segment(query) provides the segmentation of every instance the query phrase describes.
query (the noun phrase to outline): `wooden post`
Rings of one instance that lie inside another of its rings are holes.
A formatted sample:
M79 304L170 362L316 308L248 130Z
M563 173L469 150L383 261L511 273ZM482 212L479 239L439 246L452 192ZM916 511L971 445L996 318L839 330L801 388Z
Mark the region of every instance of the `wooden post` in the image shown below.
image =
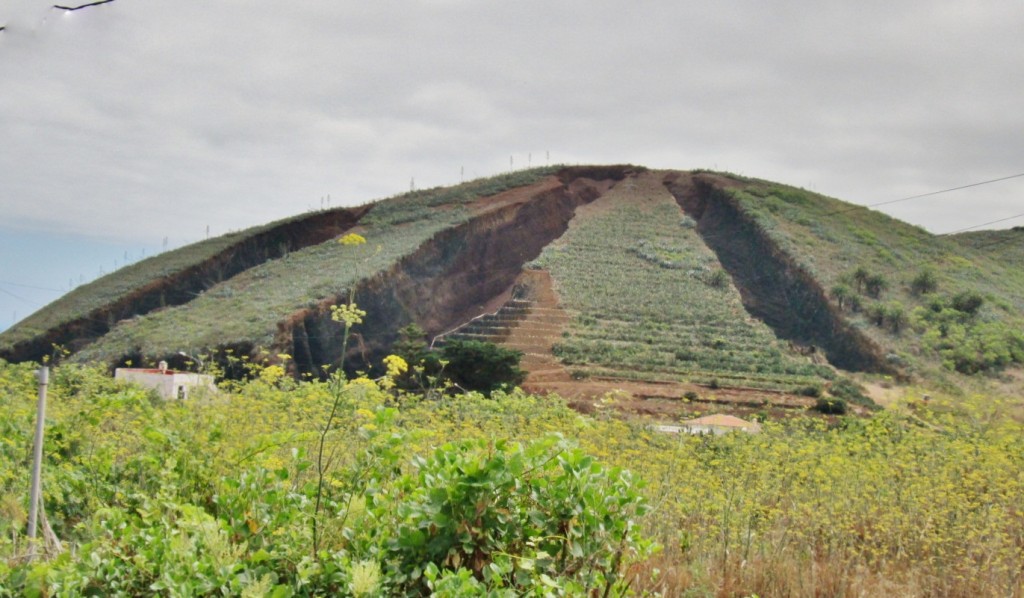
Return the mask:
M41 366L38 372L39 391L38 395L36 427L34 441L34 452L31 485L28 530L29 541L36 539L38 515L40 500L40 484L42 457L46 397L49 374L49 366Z

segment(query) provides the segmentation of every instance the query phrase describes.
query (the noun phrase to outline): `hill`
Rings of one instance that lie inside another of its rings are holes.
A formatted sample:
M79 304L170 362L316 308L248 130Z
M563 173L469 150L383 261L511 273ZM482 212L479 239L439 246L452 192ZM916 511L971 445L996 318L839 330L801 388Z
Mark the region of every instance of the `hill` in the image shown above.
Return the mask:
M623 165L529 169L451 187L417 191L358 207L315 212L192 245L139 262L79 288L0 335L0 357L9 361L41 360L59 346L74 360L140 364L164 359L182 368L190 355L201 355L229 369L242 357L276 360L283 353L292 374L316 376L342 362L339 327L330 317L330 306L353 300L369 313L345 362L349 368L371 368L389 349L403 326L416 322L436 344L453 337L489 339L523 349L532 389L594 395L620 387L639 397L729 400L755 407L761 402L804 406L827 390L862 401L846 374L856 372L956 389L965 375L989 374L1024 363L1024 272L1020 272L1020 231L992 232L940 237L877 212L778 183L706 171L657 171ZM361 246L338 243L348 233L367 239Z

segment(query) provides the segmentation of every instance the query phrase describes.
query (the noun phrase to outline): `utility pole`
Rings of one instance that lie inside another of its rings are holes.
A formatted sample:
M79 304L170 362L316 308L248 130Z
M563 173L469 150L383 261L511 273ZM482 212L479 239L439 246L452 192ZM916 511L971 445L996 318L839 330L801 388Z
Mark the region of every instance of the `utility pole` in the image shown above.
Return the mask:
M30 503L28 527L28 536L31 543L35 540L37 533L38 510L41 502L40 495L40 485L46 398L49 375L49 366L41 366L37 373L38 374L39 390L37 408L37 416L33 450L34 450L30 497ZM32 550L34 555L34 546Z

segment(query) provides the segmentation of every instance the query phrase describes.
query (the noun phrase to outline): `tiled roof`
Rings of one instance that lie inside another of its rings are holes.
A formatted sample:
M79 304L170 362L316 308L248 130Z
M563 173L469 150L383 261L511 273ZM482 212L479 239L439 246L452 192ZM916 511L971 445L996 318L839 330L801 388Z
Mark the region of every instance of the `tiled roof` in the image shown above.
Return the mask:
M683 425L692 426L707 426L736 428L753 429L757 429L761 426L755 423L749 422L734 416L725 414L713 414L682 422Z

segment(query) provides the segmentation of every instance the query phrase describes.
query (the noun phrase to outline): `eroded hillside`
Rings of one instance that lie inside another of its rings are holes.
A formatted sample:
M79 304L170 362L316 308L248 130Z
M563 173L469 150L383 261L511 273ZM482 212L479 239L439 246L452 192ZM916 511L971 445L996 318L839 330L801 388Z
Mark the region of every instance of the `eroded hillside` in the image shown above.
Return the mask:
M774 183L706 172L651 171L631 165L537 169L399 196L357 208L317 212L191 246L141 262L78 289L0 335L0 358L12 361L39 360L60 344L78 360L145 363L163 359L181 366L186 354L224 357L288 354L292 373L318 375L328 366L369 367L390 348L400 328L415 321L433 338L452 332L526 346L533 383L574 384L606 380L690 388L723 387L754 389L787 395L830 386L842 370L884 374L903 379L941 371L987 371L1024 361L1024 338L1018 337L1024 301L1024 276L1011 262L986 253L983 244L938 237L875 212ZM340 355L340 328L330 317L330 306L353 299L368 313L347 356ZM354 232L367 240L363 245L342 245L337 239Z

